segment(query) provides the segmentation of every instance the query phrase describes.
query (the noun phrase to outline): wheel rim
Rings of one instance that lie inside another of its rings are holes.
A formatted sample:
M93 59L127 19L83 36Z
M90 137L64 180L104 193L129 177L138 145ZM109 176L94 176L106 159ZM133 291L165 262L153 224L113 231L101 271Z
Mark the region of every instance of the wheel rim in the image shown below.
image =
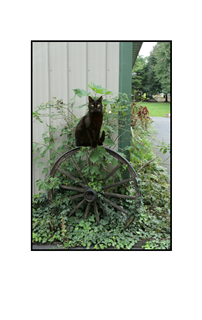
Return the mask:
M128 216L126 221L125 228L129 226L133 222L135 218L135 214L129 215L126 210L109 199L110 198L128 199L133 200L138 203L137 199L141 196L136 178L138 177L134 169L130 164L128 160L115 151L106 147L103 147L107 152L109 154L118 161L117 166L111 170L109 172L102 181L102 190L104 195L102 199L104 203L115 208ZM82 172L80 168L73 157L75 155L80 151L80 146L70 150L65 153L57 160L52 169L50 173L50 177L54 177L57 171L69 178L72 181L77 182L78 186L74 186L60 185L60 188L77 192L77 194L69 197L70 200L74 200L80 198L81 200L68 215L69 218L72 215L86 202L86 207L84 215L84 219L86 219L89 213L91 204L94 204L94 212L97 224L99 224L99 216L97 204L99 205L105 215L107 215L106 209L101 201L98 201L98 195L97 191L92 188L88 185L89 181ZM124 163L130 176L129 178L107 184L108 179L114 176ZM126 188L127 184L134 182L135 192L135 196L126 195L121 193L109 192L109 190L123 186ZM64 170L60 166L69 159L80 177L80 181L73 175ZM53 197L53 188L48 193L49 202L52 203ZM87 163L89 166L89 160L87 157Z

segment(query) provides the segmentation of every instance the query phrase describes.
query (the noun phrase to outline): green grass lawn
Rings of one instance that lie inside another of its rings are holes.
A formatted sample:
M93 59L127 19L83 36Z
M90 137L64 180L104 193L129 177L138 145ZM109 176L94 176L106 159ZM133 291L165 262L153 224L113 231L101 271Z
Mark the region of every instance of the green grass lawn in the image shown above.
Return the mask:
M166 113L167 114L170 113L170 102L158 102L154 103L146 102L142 102L142 105L147 107L147 108L149 112L149 116L160 117L167 117Z

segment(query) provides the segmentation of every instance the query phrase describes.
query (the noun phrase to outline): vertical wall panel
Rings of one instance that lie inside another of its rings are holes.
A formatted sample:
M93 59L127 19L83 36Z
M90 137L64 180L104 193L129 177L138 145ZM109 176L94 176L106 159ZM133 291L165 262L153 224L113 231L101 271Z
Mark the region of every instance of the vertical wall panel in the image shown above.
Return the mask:
M33 53L33 67L32 65L33 70L32 74L33 78L33 111L38 106L43 103L49 102L49 73L48 66L49 62L48 51L48 42L34 42L32 51ZM33 122L33 142L43 143L42 137L42 133L47 129L46 124L50 122L48 117L41 117L43 124L38 122ZM42 172L42 168L38 168L37 161L33 166L33 184L34 182L33 191L35 193L39 192L36 187L36 180L45 178ZM49 156L48 153L45 159L43 160L47 161ZM34 153L33 158L39 154ZM40 113L43 114L43 112Z
M49 94L48 75L48 43L46 42L34 42L33 45L33 103L34 107L41 104L43 102L47 102L49 98Z
M33 86L32 90L33 96L33 110L43 102L46 103L54 97L58 99L63 99L64 103L68 103L74 95L73 89L83 89L91 93L88 83L92 82L114 92L118 93L119 87L119 42L33 42ZM41 135L46 129L46 123L50 123L49 118L45 118L43 124L39 123L33 125L33 140L36 142L42 142ZM42 170L38 168L36 164L33 168L34 173L33 178L33 194L38 193L35 182L39 178L43 179ZM79 109L77 108L73 109L77 118L82 117L86 111L85 107ZM76 97L75 106L76 107L87 102L87 97ZM56 124L58 120L50 122ZM56 137L58 142L60 141L60 137Z
M107 42L107 84L107 88L108 90L113 92L114 93L118 93L119 83L119 42Z
M39 43L41 42L36 42L34 43L33 44L33 110L35 110L37 106L38 106L43 103L45 103L49 101L49 79L48 60L49 62L48 55L48 44L47 42ZM37 123L38 124L34 124L33 131L34 129L34 138L38 139L39 141L44 130L44 126ZM44 120L46 121L49 119L45 118Z
M69 89L69 97L71 100L75 94L73 90L74 89L81 89L86 90L86 43L84 42L69 42L68 45L69 51L68 49L69 67L69 81L68 85ZM79 118L84 115L86 111L86 107L80 108L82 109L76 108L74 110L74 114L75 114L77 118ZM87 98L85 97L81 97L80 99L77 95L75 102L75 107L79 107L78 106L86 103L87 102Z
M62 99L64 103L68 103L68 82L67 78L68 72L67 67L68 63L67 46L67 42L49 42L49 63L50 85L50 99L56 96L57 100ZM65 123L61 118L55 119L51 118L51 125L55 127L58 125L61 130ZM60 137L60 134L54 132L55 146L56 150L61 144L61 143L65 138L64 136ZM65 113L68 115L68 112ZM51 108L51 112L53 111ZM54 111L55 113L55 108Z
M96 84L96 85L100 85L105 88L106 88L106 68L107 64L106 55L106 42L89 42L87 43L88 47L88 75L87 80L89 84L92 82Z
M50 42L49 45L49 54L50 64L49 62L50 70L50 97L52 100L52 97L57 97L57 99L63 99L64 102L67 102L68 98L68 94L67 75L67 43L65 42Z

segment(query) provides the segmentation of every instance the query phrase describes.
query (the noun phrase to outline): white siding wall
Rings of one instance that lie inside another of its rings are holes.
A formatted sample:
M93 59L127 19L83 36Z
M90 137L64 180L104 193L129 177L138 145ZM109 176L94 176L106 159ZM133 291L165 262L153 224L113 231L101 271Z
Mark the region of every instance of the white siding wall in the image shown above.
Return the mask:
M32 68L33 84L32 92L33 100L33 110L42 103L46 103L54 97L61 99L66 103L75 95L73 89L79 88L90 92L88 85L91 81L115 93L119 92L119 42L34 42L32 51L33 57L33 64ZM47 130L45 121L50 124L50 119L43 119L44 123L33 123L33 142L42 142L42 133ZM38 192L35 182L40 178L43 178L42 169L37 167L37 162L33 166L33 194ZM76 116L81 118L85 113L85 107L74 111ZM79 98L77 97L75 106L86 103L87 97ZM47 154L46 161L50 155L51 154Z

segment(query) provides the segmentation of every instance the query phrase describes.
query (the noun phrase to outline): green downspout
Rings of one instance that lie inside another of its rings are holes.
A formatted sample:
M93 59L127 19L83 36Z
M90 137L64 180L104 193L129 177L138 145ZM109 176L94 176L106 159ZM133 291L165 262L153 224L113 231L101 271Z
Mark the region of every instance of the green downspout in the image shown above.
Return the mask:
M129 102L131 102L131 98L132 76L132 42L120 42L119 45L119 91L120 93L124 93L128 94ZM124 119L123 121L119 120L120 124L124 125L124 128L119 128L118 133L119 137L121 135L118 142L118 152L123 152L128 160L130 160L130 155L129 151L125 150L124 151L125 147L130 146L131 138L131 106L128 107L127 115L125 116L121 116L121 112L118 114L120 114L120 118L118 119Z

